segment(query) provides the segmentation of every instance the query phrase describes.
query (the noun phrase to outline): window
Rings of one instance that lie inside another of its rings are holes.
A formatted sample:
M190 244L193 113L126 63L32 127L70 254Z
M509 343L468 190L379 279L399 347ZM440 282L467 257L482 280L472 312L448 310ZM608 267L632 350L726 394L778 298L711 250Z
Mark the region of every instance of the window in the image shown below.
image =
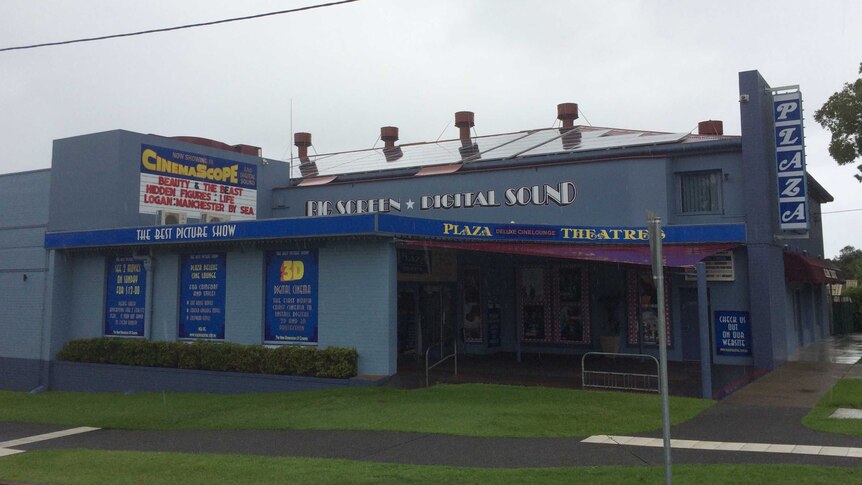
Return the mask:
M588 311L586 311L588 304L586 288L587 284L586 271L580 266L559 266L556 271L557 277L557 313L559 317L559 340L563 342L579 343L585 343L589 341Z
M544 341L550 334L547 330L547 321L546 314L548 309L545 288L545 269L541 267L524 267L520 269L519 286L519 299L521 327L521 335L523 340Z
M629 271L627 278L628 294L628 343L633 346L639 343L641 334L643 337L643 343L657 345L659 340L658 329L658 308L657 291L651 271ZM667 346L671 346L671 321L669 313L669 294L665 283L665 309Z
M481 291L481 272L479 267L469 267L464 269L462 280L462 292L463 300L462 304L463 318L463 338L464 342L473 343L480 343L484 342L484 328L482 320Z
M518 291L520 338L524 341L555 343L588 343L590 338L588 283L586 267L572 264L551 264L549 265L520 267L518 274L519 287Z
M721 212L722 208L721 199L721 170L681 173L677 175L677 181L679 197L679 211L684 214Z

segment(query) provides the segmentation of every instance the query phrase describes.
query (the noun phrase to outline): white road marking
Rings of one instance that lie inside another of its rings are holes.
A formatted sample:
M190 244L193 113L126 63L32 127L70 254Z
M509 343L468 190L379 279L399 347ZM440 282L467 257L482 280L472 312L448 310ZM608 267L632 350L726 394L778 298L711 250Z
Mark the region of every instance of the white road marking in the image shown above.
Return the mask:
M74 428L48 433L2 442L0 442L0 456L3 456L2 453L8 451L17 451L15 450L1 450L27 444L54 439L97 430L101 428L89 427L78 427Z
M837 408L828 418L841 419L862 419L862 409L841 408Z
M706 450L781 453L828 456L851 457L862 458L862 447L845 447L806 445L755 443L685 440L671 439L671 447L678 449L695 449ZM622 445L629 446L663 447L663 440L659 438L653 438L607 435L593 435L581 441L585 443Z

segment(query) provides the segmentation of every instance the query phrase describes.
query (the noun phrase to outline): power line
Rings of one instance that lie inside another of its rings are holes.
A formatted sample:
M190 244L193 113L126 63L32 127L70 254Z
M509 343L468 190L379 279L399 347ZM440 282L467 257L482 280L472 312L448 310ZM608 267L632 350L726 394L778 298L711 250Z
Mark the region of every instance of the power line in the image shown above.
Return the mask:
M288 10L283 10L241 17L191 24L126 33L63 41L11 47L0 48L0 52L30 49L53 46L96 41L125 37L172 31L227 23L261 18L271 16L286 14L315 9L334 6L359 1L357 0L343 0L339 1L302 7Z
M855 209L838 210L832 211L822 211L818 213L820 214L829 214L838 213L853 212L862 211L862 208L857 208Z

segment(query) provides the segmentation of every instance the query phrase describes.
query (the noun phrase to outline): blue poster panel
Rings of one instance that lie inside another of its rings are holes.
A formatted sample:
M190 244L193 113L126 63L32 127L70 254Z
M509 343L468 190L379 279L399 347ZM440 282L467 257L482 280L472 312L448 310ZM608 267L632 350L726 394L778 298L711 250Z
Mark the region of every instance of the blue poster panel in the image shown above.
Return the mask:
M146 298L146 272L143 259L117 257L108 260L104 335L112 336L144 337Z
M265 341L284 343L318 343L318 253L316 249L304 250L275 251L267 253L266 272L265 316Z
M225 319L225 302L226 258L224 253L216 254L199 254L185 255L182 260L181 269L179 339L224 339Z
M750 319L749 312L739 311L716 311L714 324L715 332L715 338L718 355L751 356L751 338Z

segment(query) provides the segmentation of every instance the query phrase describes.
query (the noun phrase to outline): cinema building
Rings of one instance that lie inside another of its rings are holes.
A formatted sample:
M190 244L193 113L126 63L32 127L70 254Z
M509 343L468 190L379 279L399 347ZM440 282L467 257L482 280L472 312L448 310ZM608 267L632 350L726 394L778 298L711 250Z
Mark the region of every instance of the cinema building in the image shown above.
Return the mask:
M6 216L0 230L0 359L3 389L75 388L55 354L70 339L101 337L174 341L204 340L269 346L292 345L353 347L359 352L359 374L384 377L398 374L399 354L420 356L443 340L464 355L582 354L592 351L657 354L657 288L650 271L647 211L662 218L668 358L675 362L708 360L713 366L771 370L798 349L831 333L827 286L838 278L824 258L820 209L833 197L805 171L800 96L796 88L770 88L756 71L740 73L741 135L724 135L720 121L701 122L698 133L666 133L576 125L577 105L558 105L559 126L475 137L473 112L456 113L457 139L399 145L397 127L381 128L381 147L342 153L310 155L311 134L296 133L297 156L292 163L263 158L257 147L231 146L200 138L148 135L119 130L55 140L51 169L0 176L0 199ZM167 379L164 369L143 369L136 379L145 390ZM704 261L699 281L694 267ZM699 341L708 332L706 352Z

